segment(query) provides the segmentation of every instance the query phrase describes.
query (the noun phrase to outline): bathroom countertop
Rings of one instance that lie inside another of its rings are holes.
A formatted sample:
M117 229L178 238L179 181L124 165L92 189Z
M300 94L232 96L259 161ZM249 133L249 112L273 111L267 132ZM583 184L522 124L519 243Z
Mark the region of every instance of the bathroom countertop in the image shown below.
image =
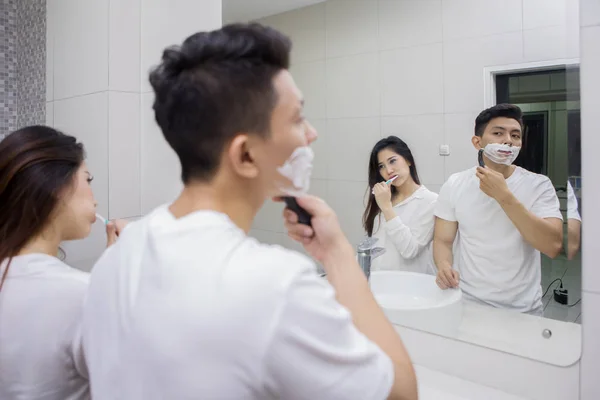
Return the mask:
M415 365L415 370L417 375L420 400L479 400L483 399L488 400L528 400L526 398L505 393L499 390L471 382L418 365Z

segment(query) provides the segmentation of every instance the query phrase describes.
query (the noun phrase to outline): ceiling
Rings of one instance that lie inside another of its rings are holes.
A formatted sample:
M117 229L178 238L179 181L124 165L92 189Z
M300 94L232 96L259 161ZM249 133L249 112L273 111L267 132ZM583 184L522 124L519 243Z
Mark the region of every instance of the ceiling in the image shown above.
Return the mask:
M326 0L222 0L223 23L240 22L244 22L281 13L311 5L325 1Z

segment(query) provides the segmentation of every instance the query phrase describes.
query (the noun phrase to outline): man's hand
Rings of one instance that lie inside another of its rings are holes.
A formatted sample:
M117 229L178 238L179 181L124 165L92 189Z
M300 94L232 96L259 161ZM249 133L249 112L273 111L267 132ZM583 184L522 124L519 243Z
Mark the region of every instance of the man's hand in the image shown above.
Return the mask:
M487 195L499 202L511 195L511 193L502 174L488 168L477 167L476 174L480 181L480 189Z
M341 228L335 212L321 199L313 196L297 197L298 204L308 212L312 217L311 221L312 227L298 223L298 217L294 212L286 208L284 209L283 214L289 237L302 244L308 253L317 260L321 262L326 270L330 261L343 254L347 256L354 257L354 250L348 241ZM274 201L281 201L277 197Z
M460 277L459 272L451 267L443 267L438 270L438 273L436 279L436 283L440 288L444 290L450 288L457 288L459 285Z

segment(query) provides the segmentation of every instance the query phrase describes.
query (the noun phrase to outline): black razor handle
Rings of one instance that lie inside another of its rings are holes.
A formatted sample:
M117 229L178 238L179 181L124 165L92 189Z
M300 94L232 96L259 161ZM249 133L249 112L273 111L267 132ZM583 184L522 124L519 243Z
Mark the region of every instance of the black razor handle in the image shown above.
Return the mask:
M485 168L485 162L484 164L483 154L484 150L482 149L481 148L478 152L478 162L481 167Z
M306 210L299 206L298 202L297 202L296 198L292 197L284 197L285 205L298 216L298 223L313 227L312 226L311 221L312 217Z

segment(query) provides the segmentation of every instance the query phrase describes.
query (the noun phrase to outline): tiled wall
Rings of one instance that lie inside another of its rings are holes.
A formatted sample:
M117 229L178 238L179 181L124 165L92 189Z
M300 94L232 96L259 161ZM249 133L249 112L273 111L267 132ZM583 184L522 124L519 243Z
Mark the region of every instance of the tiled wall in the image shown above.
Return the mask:
M17 34L17 0L0 0L0 140L9 132L15 129L17 122Z
M279 29L291 36L294 45L291 70L306 99L306 114L321 134L314 146L317 159L313 176L312 192L325 198L337 213L350 240L355 244L362 236L361 219L367 176L367 162L371 147L383 136L396 135L404 139L412 149L422 183L436 192L450 174L473 166L476 155L470 140L476 115L484 108L483 67L578 57L578 42L577 17L577 2L569 0L330 0L320 4L267 18L259 21ZM267 204L257 217L252 234L261 240L298 248L284 235L279 205ZM450 144L451 155L446 157L439 155L439 144Z
M582 167L582 192L584 197L583 206L583 274L582 280L583 296L582 304L583 324L583 350L581 384L581 399L586 400L600 399L600 383L598 379L600 367L600 274L597 253L597 239L600 235L600 210L597 206L600 202L600 181L599 177L600 165L597 150L600 146L600 138L598 124L598 110L600 110L600 53L600 0L581 0L581 33L581 85Z
M45 90L45 35L46 31L45 20L45 0L0 0L0 140L9 132L22 126L44 122L45 118L44 96Z
M166 46L182 42L184 38L199 30L217 28L221 23L221 0L143 0L139 1L107 0L47 0L46 71L46 123L77 137L85 145L87 152L87 164L95 179L92 185L100 214L108 218L136 218L160 204L170 201L177 195L181 187L178 161L156 125L152 108L153 95L147 82L149 68L159 62L163 50ZM105 232L101 224L94 224L91 235L83 240L64 244L68 264L88 270L105 248L106 242Z
M43 124L45 120L45 70L46 12L46 0L17 0L17 33L17 47L18 51L17 60L17 127L36 124Z

